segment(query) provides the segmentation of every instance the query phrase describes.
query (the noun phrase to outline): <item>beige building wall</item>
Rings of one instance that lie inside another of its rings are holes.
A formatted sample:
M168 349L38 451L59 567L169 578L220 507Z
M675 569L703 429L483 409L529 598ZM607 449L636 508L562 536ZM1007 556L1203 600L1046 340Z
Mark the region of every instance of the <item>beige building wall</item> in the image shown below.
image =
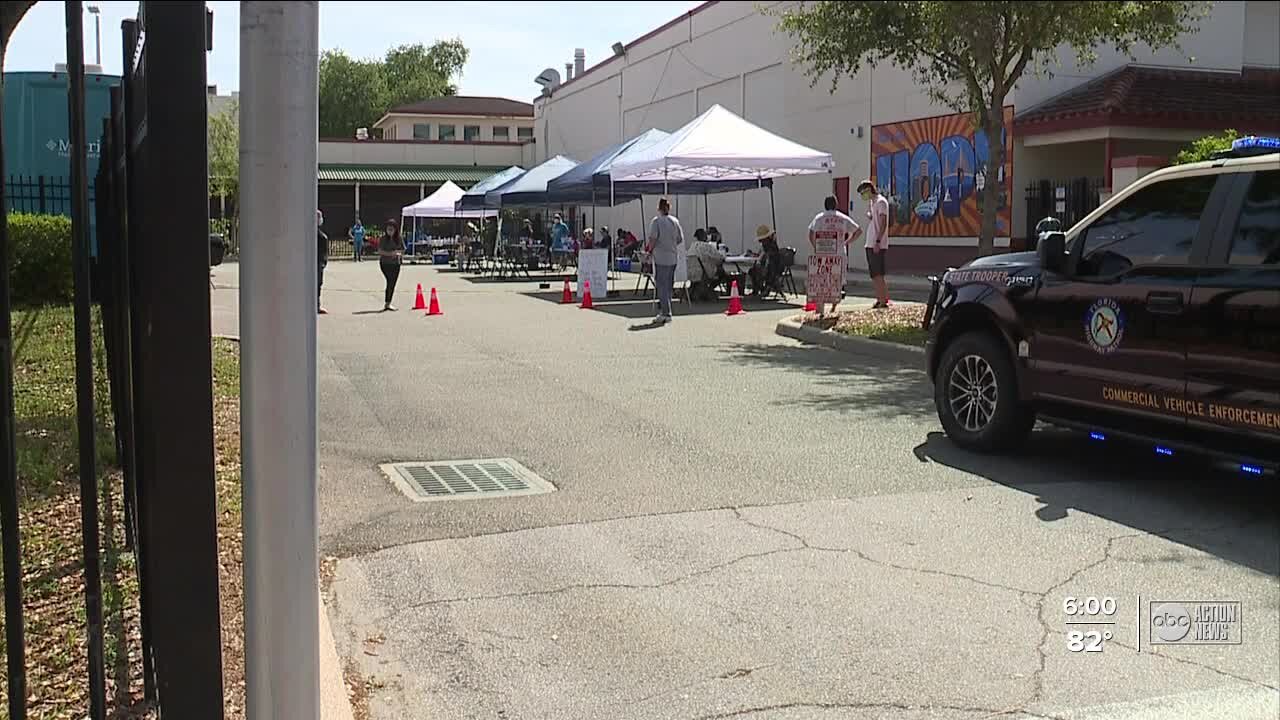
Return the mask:
M454 115L446 116L399 114L393 113L379 120L374 126L383 129L384 139L405 140L417 139L440 140L440 129L441 125L454 127L456 141L464 141L464 128L468 126L478 127L480 136L474 139L484 142L515 142L519 140L519 128L533 129L533 118L526 117L458 116ZM414 126L416 125L428 125L429 137L423 138L414 138ZM507 128L507 138L494 136L494 127Z
M842 80L833 94L829 78L819 78L815 85L789 58L791 39L775 30L778 19L761 14L753 0L723 0L630 46L625 56L604 62L535 103L536 161L561 153L583 162L602 149L652 127L672 131L717 103L782 136L833 154L836 170L830 175L780 179L776 183L774 202L780 242L799 248L801 262L807 254L806 229L837 177L850 177L852 186L870 174L871 125L949 114L954 110L933 102L908 73L887 65ZM1280 65L1280 22L1280 2L1218 2L1198 33L1182 39L1182 51L1135 49L1140 63L1239 71L1244 64ZM704 226L706 211L733 249L753 247L755 225L772 221L767 189L741 193L674 200L688 228ZM1100 177L1105 159L1103 142L1094 142L1082 153L1025 147L1014 133L1013 234L1020 235L1025 225L1023 186L1032 179L1078 170ZM1109 49L1088 70L1076 70L1074 56L1066 50L1053 78L1025 78L1009 99L1018 112L1131 61ZM638 229L646 221L637 202L612 210L598 209L596 223ZM897 245L968 246L975 242L967 238L894 238ZM644 213L651 216L656 198L645 198ZM864 221L862 204L855 200L855 220ZM764 4L776 10L792 6L794 2ZM1162 137L1163 148L1182 141ZM854 265L863 263L856 252Z
M502 144L472 143L450 143L374 140L363 141L321 140L318 146L318 162L324 164L375 165L505 166L522 164L527 147L516 143Z

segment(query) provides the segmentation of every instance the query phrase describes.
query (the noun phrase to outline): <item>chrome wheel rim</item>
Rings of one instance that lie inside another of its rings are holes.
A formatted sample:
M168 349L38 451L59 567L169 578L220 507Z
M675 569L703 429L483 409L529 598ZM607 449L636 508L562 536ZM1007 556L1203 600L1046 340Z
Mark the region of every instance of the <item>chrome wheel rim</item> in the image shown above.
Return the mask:
M995 414L998 397L998 384L994 371L985 359L977 355L967 355L960 358L952 368L948 382L948 399L951 412L956 421L968 432L980 432L990 423Z

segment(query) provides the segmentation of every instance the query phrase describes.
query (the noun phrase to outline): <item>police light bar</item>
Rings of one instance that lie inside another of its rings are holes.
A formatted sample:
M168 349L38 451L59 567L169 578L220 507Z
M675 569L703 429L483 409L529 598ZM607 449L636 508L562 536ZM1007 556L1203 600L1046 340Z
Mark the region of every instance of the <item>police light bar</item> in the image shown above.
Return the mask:
M1233 140L1231 150L1235 151L1253 149L1270 149L1280 151L1280 138L1270 137L1247 136Z

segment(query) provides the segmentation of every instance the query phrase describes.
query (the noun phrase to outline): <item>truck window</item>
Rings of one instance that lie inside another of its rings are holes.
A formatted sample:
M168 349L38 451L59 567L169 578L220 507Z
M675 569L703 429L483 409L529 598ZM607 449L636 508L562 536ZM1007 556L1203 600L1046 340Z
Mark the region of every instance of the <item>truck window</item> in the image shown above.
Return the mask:
M1152 184L1134 193L1094 222L1085 232L1080 274L1087 276L1111 276L1125 271L1134 266L1154 264L1185 264L1188 260L1198 231L1200 216L1218 177L1213 175L1169 179Z
M1238 219L1229 257L1228 264L1252 266L1280 264L1280 169L1256 172Z

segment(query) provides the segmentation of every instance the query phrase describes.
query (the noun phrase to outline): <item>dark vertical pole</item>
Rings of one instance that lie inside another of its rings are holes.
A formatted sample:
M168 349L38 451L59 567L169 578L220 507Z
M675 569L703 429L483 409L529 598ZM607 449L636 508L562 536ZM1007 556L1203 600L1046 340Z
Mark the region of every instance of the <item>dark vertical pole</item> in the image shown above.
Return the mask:
M707 200L708 196L706 190L704 189L703 197L704 201L704 228L710 228L709 217L709 208Z
M78 444L87 637L90 717L96 720L105 719L105 678L104 671L98 492L95 444L94 378L91 315L90 258L88 230L87 151L84 104L83 13L81 0L69 0L65 5L66 45L69 88L69 119L71 154L72 237L74 266L74 310Z
M2 545L8 693L8 715L11 720L26 720L26 705L25 648L16 459L15 404L14 400L10 282L9 274L10 264L5 191L5 183L0 182L0 541ZM3 147L0 145L0 174L4 165ZM3 81L0 79L0 107L3 103ZM0 112L0 136L3 132L3 118Z
M137 327L145 334L134 359L143 389L138 409L139 436L150 436L139 446L140 492L145 498L139 523L144 536L158 700L165 717L204 720L223 717L214 452L207 203L205 5L200 3L141 2L143 43L141 66L132 73L142 88L128 110L139 114L130 124L147 128L137 152L142 178L131 189L137 192L139 210L129 218L136 231L132 257L137 287Z
M145 335L135 306L140 295L130 256L140 240L139 166L134 163L139 154L135 144L142 141L135 129L144 115L140 90L143 86L136 75L134 62L139 36L137 20L122 21L122 68L120 150L122 154L121 193L118 207L123 219L121 225L121 262L125 272L121 277L127 312L125 320L128 336L129 369L126 374L130 411L132 482L131 488L135 519L135 554L139 579L139 599L144 697L153 703L158 700L155 663L154 634L152 630L153 584L150 580L149 563L150 546L144 525L149 510L143 480L147 472L144 449L150 440L145 432L140 432L139 412L146 389L145 382L139 375L141 365L137 362Z
M771 224L771 227L774 232L777 232L776 211L774 197L774 191L772 183L769 187L770 193Z

